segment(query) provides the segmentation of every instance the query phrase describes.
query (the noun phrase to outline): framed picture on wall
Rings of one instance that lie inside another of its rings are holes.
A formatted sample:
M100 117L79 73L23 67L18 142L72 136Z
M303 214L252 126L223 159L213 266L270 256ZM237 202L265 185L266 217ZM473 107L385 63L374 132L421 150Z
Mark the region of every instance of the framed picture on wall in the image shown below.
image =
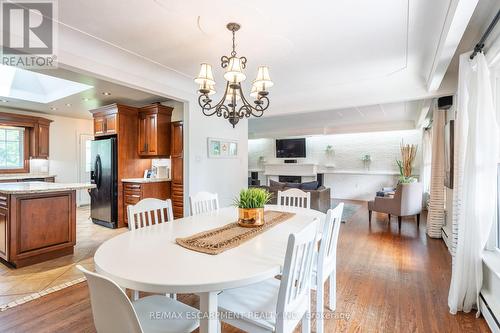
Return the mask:
M237 158L238 152L238 141L229 139L212 138L208 138L208 158Z

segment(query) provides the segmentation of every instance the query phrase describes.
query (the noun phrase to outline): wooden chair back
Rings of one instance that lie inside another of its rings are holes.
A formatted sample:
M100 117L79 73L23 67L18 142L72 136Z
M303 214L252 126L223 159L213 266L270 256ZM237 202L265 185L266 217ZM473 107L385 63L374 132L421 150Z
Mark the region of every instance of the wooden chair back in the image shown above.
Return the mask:
M152 198L141 199L137 204L127 206L127 213L129 229L133 231L140 228L174 220L173 219L172 201L169 199L163 200Z
M189 198L190 202L190 207L191 215L197 215L203 213L214 211L219 209L218 195L217 193L203 192L199 192Z
M310 192L305 192L299 189L292 188L284 191L278 191L277 204L283 206L299 207L306 208L310 209L311 201L310 196Z

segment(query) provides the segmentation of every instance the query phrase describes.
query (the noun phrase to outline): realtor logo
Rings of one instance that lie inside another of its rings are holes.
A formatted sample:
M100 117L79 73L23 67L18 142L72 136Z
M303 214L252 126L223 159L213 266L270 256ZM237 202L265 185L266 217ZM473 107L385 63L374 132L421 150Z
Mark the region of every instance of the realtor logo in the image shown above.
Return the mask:
M12 66L28 68L48 68L55 67L55 52L56 30L57 24L55 20L56 8L56 2L47 0L35 1L26 0L22 1L17 1L1 0L2 40L2 64Z

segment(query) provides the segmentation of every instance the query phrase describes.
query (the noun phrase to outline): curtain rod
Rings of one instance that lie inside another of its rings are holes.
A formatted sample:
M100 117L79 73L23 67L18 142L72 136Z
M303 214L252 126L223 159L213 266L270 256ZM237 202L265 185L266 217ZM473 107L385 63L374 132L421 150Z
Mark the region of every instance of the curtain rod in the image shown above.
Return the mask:
M478 53L483 51L484 45L485 42L491 32L494 28L497 23L498 23L500 16L500 10L499 10L490 24L485 32L482 36L478 43L475 45L474 50L469 59L473 59L477 54Z

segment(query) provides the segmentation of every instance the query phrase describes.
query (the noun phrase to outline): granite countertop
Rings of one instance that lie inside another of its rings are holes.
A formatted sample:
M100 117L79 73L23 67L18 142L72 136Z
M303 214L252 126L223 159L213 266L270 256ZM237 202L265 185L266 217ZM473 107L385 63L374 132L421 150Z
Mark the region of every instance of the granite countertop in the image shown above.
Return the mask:
M0 180L13 180L24 179L43 178L56 177L56 175L50 174L30 174L24 173L26 174L0 174Z
M151 183L162 182L171 181L171 179L167 177L163 177L165 178L126 178L121 180L122 182L135 183Z
M88 189L97 187L93 184L87 183L56 183L33 181L35 182L20 182L4 183L0 183L0 193L7 194L18 194L37 193L56 192L74 190Z

